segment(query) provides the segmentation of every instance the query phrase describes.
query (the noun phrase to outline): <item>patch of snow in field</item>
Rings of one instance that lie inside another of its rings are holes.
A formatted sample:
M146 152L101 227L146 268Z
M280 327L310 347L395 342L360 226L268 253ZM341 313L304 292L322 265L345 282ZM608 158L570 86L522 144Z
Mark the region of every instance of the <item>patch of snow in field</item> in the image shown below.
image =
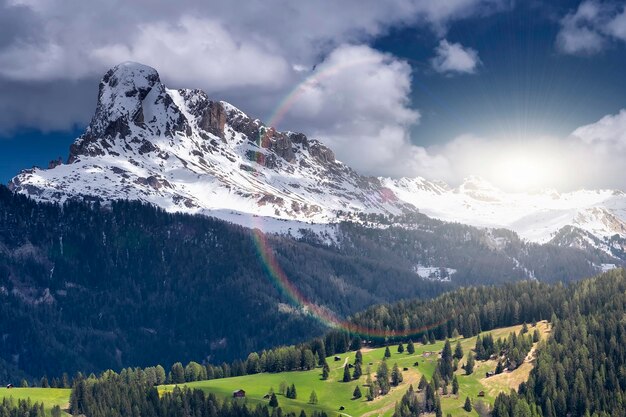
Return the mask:
M600 268L603 273L617 268L617 266L616 264L608 263L604 263L600 265Z
M452 275L458 271L455 269L444 267L439 267L423 266L418 264L413 268L415 273L422 279L437 281L446 282L451 282Z

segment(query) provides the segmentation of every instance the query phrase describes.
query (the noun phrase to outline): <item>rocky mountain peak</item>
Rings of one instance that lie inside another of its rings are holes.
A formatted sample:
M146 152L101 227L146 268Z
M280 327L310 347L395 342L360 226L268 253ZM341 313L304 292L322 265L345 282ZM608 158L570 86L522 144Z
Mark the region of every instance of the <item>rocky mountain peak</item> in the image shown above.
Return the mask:
M231 212L304 221L326 222L337 219L338 213L398 214L416 209L400 200L376 178L363 177L347 166L337 161L331 149L301 133L281 131L247 115L229 103L210 99L206 93L197 89L167 89L160 80L158 72L152 68L138 63L124 63L114 67L105 74L100 84L97 107L90 125L71 147L67 164L51 164L48 169L35 169L22 172L10 182L12 190L46 201L63 201L70 198L135 199L151 203L172 211L182 211L232 217Z
M154 68L134 62L125 62L114 67L105 74L100 82L97 107L91 122L86 131L71 147L68 162L73 163L82 156L101 156L109 154L117 156L121 152L113 150L115 142L124 141L124 146L129 146L128 141L142 144L144 149L154 147L145 141L147 137L165 135L170 137L176 132L190 131L185 118L160 80L159 74Z
M516 231L524 238L539 242L549 241L559 229L570 224L604 240L616 235L626 237L626 196L622 193L606 190L565 193L507 193L497 189L480 177L468 177L458 188L423 178L374 178L362 176L346 165L336 160L333 151L320 142L301 133L281 131L247 115L231 104L213 99L199 89L169 89L161 82L157 71L147 66L135 63L123 63L107 71L100 84L97 109L89 126L71 147L68 164L52 161L46 169L26 169L12 179L9 185L12 190L40 200L60 202L76 198L97 198L103 200L131 199L153 204L168 210L204 214L268 230L288 230L295 226L286 220L320 224L367 218L369 214L386 216L419 211L431 217L485 227L503 227Z
M162 95L166 88L161 84L159 74L154 68L133 62L125 62L114 67L105 74L100 82L97 108L90 127L92 135L99 136L106 135L111 122L115 122L122 119L126 122L144 123L144 118L142 106L144 100L156 87L156 96Z

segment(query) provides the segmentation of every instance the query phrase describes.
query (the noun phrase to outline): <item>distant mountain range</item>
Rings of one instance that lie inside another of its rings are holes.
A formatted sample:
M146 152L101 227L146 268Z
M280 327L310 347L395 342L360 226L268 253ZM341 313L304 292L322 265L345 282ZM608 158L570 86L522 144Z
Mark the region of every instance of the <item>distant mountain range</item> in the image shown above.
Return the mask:
M70 199L137 200L153 204L171 212L199 213L270 232L285 233L305 227L317 231L328 231L328 225L344 220L362 222L365 215L385 215L387 219L418 212L437 219L480 227L510 229L529 242L548 243L585 249L599 249L617 260L626 260L626 194L617 190L584 190L561 194L554 191L535 193L505 193L477 177L468 178L458 187L422 178L379 178L362 176L336 159L331 149L301 133L278 131L247 115L229 103L211 100L200 90L173 90L165 87L155 69L136 63L123 63L109 70L101 80L96 112L87 130L71 147L68 161L52 161L47 169L34 168L23 171L10 181L9 189L41 201L61 202ZM383 224L369 221L370 226L379 227Z

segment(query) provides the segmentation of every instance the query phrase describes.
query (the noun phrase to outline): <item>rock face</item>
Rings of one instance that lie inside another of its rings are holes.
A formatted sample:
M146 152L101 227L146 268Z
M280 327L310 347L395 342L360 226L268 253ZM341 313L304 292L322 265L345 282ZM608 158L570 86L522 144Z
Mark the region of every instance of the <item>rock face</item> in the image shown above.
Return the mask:
M11 181L10 186L14 191L47 201L62 201L73 198L135 199L158 205L168 210L210 214L245 223L256 215L323 223L335 221L339 213L374 213L397 214L416 210L413 206L395 198L389 198L390 191L382 186L379 179L363 177L335 159L334 153L318 141L308 139L303 133L283 132L267 126L226 102L212 101L202 90L170 90L163 85L156 70L144 65L128 62L114 67L105 74L100 84L96 111L86 131L71 146L67 164L51 164L47 170L37 169L23 171Z

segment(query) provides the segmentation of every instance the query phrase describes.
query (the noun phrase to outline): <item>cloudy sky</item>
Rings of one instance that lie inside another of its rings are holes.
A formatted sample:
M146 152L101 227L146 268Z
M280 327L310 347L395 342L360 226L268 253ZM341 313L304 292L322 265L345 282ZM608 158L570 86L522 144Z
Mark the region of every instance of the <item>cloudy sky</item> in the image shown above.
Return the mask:
M552 187L563 190L584 187L626 187L626 85L626 12L624 2L589 0L580 1L488 0L360 0L295 2L288 0L250 0L230 2L188 0L170 1L0 0L0 182L5 182L18 171L66 154L70 143L82 132L94 111L99 79L109 67L129 59L155 67L168 87L203 88L212 98L227 100L251 115L281 128L302 131L329 144L340 159L367 175L422 176L457 184L467 175L480 175L506 189Z

